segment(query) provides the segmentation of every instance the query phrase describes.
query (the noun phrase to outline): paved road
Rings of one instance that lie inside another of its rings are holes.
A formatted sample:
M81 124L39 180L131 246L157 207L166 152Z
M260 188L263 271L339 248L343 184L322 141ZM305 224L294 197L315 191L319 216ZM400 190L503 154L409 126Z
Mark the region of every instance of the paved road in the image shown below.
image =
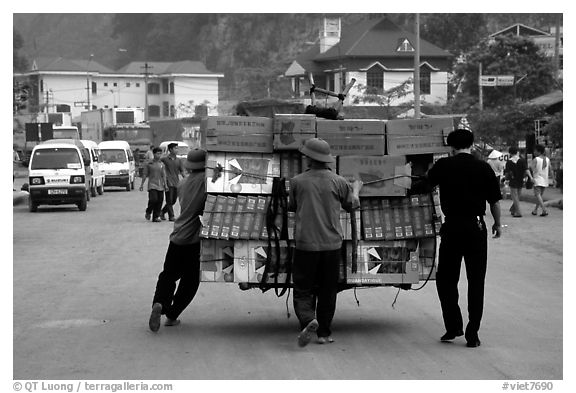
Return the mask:
M39 213L29 213L26 206L13 207L13 318L13 379L217 379L339 379L444 380L551 380L563 378L563 299L562 210L552 208L547 218L530 216L528 203L524 205L525 217L516 220L504 213L503 223L508 225L501 240L490 240L485 312L481 333L482 347L475 349L466 348L463 338L447 345L437 341L443 330L439 306L433 282L419 291L401 291L394 307L396 288L358 289L359 308L351 290L340 293L333 329L336 342L330 345L311 344L303 350L296 345L297 325L295 316L286 317L286 297L278 298L271 292L263 293L256 289L243 292L234 284L203 283L194 302L183 314L181 326L161 329L157 334L149 332L147 324L156 278L162 264L172 226L170 222L154 223L145 221L143 215L146 193L107 189L104 195L91 199L86 212L80 212L74 207L40 207ZM466 310L465 287L461 284L461 308ZM510 201L503 201L503 212L507 212Z

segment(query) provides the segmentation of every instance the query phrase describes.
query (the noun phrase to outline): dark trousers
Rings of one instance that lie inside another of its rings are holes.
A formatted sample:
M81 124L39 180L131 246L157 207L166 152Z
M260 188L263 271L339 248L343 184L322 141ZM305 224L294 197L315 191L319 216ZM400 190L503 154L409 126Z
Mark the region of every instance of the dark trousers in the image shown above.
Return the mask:
M148 204L146 210L146 214L153 214L153 218L156 218L160 216L164 195L164 191L152 190L148 190Z
M484 289L487 264L487 231L485 221L473 219L460 221L450 221L448 218L441 228L441 242L439 250L439 261L436 279L437 292L440 300L445 327L447 332L455 332L463 329L463 321L458 302L459 295L458 288L462 258L464 258L468 288L467 298L468 302L468 315L469 321L465 331L466 338L475 338L479 329L483 312Z
M339 266L341 257L341 250L321 251L305 251L296 249L294 257L293 274L294 287L293 298L294 308L302 330L311 320L316 318L320 324L317 333L318 337L326 337L331 335L330 327L335 313L338 285Z
M153 300L153 304L158 303L162 304L162 313L171 319L177 319L182 312L192 301L199 287L200 279L200 243L189 245L180 245L170 242L166 255L162 272L159 275ZM177 291L176 288L176 282L179 280Z
M166 202L164 206L161 211L162 216L163 215L167 213L168 213L169 218L174 218L174 214L173 205L176 203L177 199L177 187L169 187L167 192L166 190L165 194L166 198Z

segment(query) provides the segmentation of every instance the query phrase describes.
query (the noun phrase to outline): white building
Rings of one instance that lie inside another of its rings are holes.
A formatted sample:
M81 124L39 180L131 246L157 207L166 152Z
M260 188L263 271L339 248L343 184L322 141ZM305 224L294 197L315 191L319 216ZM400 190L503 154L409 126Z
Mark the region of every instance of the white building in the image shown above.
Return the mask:
M148 119L161 118L189 117L195 114L216 115L218 103L218 79L225 75L208 71L203 63L196 61L162 62L133 62L116 71L102 65L92 60L74 60L59 58L40 58L33 61L30 72L14 74L15 82L27 87L28 99L24 113L47 112L70 112L74 122L79 121L81 111L92 109L123 107L131 107L148 108Z

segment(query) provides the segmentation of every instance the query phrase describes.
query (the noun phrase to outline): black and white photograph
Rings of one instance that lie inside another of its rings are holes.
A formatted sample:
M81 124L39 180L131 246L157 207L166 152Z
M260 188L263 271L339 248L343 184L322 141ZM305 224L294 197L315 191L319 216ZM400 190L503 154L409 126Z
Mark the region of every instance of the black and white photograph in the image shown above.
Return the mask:
M570 270L564 270L564 224L563 148L564 24L571 25L567 6L556 4L522 7L491 2L468 9L462 4L350 4L323 2L189 4L104 3L84 5L65 1L60 4L14 5L4 19L12 24L12 97L13 137L13 191L11 267L5 263L6 299L12 300L12 323L5 322L5 391L194 391L198 389L296 389L506 392L515 390L568 391L572 383Z

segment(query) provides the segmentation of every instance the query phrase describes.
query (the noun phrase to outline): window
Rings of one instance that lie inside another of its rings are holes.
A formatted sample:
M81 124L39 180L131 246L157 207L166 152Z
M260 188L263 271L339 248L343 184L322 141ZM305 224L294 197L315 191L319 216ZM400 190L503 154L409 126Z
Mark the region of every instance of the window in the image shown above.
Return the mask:
M169 92L169 85L168 80L164 79L162 81L162 93L164 94L168 94Z
M40 80L40 92L43 92L44 91L44 87L43 80Z
M148 108L149 116L152 117L160 117L160 107L157 105L150 105Z
M140 83L136 83L135 85L136 87L140 87Z
M328 75L328 79L327 84L328 90L332 91L337 92L335 88L335 75L336 74L332 73Z
M70 112L71 110L71 109L70 105L64 104L57 104L56 107L56 112Z
M162 106L162 116L167 117L169 116L169 102L167 101L163 101Z
M431 88L431 76L430 69L425 66L420 68L420 94L430 94Z
M174 82L170 82L170 94L174 94Z
M367 71L367 85L366 94L382 94L384 89L384 76L382 68L378 66L374 66Z
M105 82L103 83L104 87L107 87L109 85L107 84L109 83Z
M96 82L92 82L91 85L91 90L92 94L97 94L97 84Z
M175 109L174 105L170 105L170 117L175 117Z
M113 87L117 87L117 83L115 81L113 84Z
M128 88L131 87L131 83L130 82L126 82L125 86Z
M157 83L149 83L148 86L148 94L152 94L156 95L160 94L160 85Z

